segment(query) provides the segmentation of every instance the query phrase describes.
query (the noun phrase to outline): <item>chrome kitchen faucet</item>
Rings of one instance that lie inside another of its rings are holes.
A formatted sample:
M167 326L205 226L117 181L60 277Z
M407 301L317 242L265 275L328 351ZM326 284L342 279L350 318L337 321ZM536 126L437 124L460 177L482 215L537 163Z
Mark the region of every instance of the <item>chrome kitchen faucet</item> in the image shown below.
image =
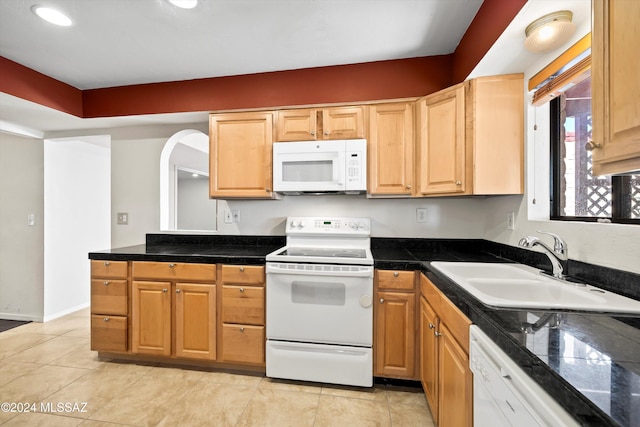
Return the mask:
M554 245L553 250L537 237L531 236L524 237L519 241L518 245L524 247L531 248L535 246L540 246L551 262L552 266L552 272L553 276L560 279L564 279L567 276L563 273L567 271L568 249L566 242L561 237L554 233L537 230L538 233L550 235L554 238Z

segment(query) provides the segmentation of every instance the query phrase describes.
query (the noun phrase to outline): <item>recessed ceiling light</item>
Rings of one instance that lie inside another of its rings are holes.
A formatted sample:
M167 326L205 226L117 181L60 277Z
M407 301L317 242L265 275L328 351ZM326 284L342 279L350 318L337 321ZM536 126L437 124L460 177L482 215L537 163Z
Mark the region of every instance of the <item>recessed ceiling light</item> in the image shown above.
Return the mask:
M197 6L198 0L168 0L170 3L177 7L185 9L191 9Z
M71 26L73 22L70 17L59 11L55 9L38 5L34 5L32 8L33 12L42 19L50 23L61 26Z
M192 177L194 178L198 178L199 176L200 175L196 173L192 173Z

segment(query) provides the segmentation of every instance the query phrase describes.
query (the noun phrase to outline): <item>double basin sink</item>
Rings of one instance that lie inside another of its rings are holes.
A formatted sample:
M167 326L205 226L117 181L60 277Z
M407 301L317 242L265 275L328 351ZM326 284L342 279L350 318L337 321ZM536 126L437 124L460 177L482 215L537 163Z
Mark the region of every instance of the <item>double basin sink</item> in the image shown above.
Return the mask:
M575 283L547 276L537 269L520 264L483 263L463 262L432 262L431 265L486 305L490 306L510 308L558 310L562 309L614 313L640 314L640 302L584 283Z

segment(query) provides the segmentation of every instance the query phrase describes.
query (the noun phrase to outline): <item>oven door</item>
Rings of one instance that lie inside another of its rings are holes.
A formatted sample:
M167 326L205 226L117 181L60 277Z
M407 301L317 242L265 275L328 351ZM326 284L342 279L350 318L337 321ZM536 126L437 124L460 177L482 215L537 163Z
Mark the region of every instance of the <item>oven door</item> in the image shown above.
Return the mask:
M266 310L266 330L268 340L275 340L371 347L372 343L373 313L372 305L373 293L373 266L367 266L278 263L267 263Z

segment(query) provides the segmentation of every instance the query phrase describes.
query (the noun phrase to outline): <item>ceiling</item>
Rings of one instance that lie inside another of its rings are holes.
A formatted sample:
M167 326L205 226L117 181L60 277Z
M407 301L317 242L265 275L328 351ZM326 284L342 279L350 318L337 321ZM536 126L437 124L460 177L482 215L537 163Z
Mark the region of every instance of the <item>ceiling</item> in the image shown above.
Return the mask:
M145 83L183 80L427 56L453 53L484 0L201 0L194 10L179 9L162 0L0 0L0 55L82 90ZM134 125L200 123L207 121L207 112L161 114L111 118L82 119L0 92L0 131L18 127L15 132L38 137L57 131L110 128ZM505 33L513 34L503 50L517 53L519 70L537 59L523 52L524 26L548 9L560 10L564 5L589 4L588 0L529 0L514 22L518 28L509 28ZM71 27L57 27L40 20L31 10L33 4L53 5L68 14L75 22ZM493 67L498 64L493 59L489 65Z

